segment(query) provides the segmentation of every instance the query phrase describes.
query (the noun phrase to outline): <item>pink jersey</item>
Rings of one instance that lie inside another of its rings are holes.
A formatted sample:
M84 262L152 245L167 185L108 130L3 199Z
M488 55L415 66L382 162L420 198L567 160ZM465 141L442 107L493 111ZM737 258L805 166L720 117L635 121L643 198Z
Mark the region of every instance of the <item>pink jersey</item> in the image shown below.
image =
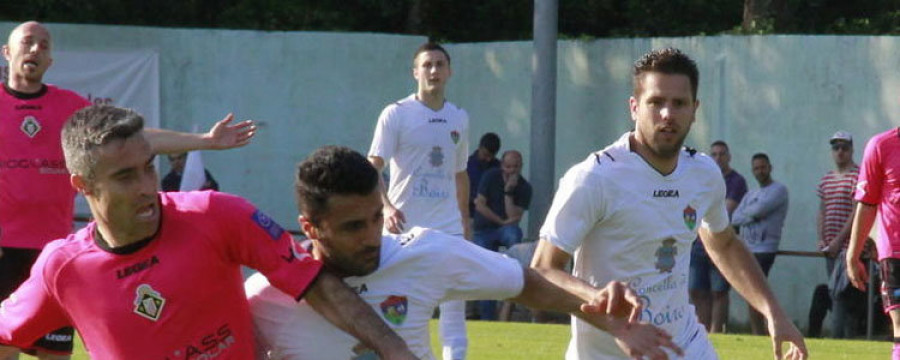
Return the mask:
M278 288L298 300L318 275L322 264L295 245L289 234L273 221L246 201L235 196L216 192L193 192L188 193L160 193L161 211L161 228L153 238L121 248L111 249L95 239L95 222L67 238L48 243L32 269L30 278L0 306L0 342L24 348L51 330L71 325L78 330L92 359L254 359L255 344L250 313L242 285L241 264L255 268L264 274Z
M70 115L90 103L74 92L47 85L44 90L36 94L15 93L5 86L0 93L0 224L3 234L0 244L5 247L40 249L49 241L64 237L72 231L73 204L75 193L70 184L61 146L61 128Z
M900 258L900 129L894 129L878 134L871 138L866 146L860 170L855 197L857 201L867 204L878 206L878 219L879 239L877 243L878 259L891 258Z

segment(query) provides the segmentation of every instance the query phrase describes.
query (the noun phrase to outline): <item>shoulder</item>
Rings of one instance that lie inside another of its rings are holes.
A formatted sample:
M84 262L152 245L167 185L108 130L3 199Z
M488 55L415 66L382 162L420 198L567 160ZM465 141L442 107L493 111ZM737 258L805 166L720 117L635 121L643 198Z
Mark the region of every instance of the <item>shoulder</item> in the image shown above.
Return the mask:
M47 275L59 273L68 264L74 259L78 258L82 254L96 248L93 242L92 233L95 225L93 223L70 235L65 238L59 239L49 242L42 250L36 263L42 264L43 268L43 273Z
M689 147L684 147L681 152L679 161L682 161L692 167L695 167L701 171L714 174L716 177L721 178L721 171L720 169L713 159L706 154Z
M396 242L397 252L403 252L428 253L430 254L439 255L459 247L455 245L464 240L460 237L447 234L441 231L427 228L415 227L408 232L403 234L391 236L390 241ZM386 250L391 251L392 246L388 245Z
M86 99L79 94L71 90L61 88L54 85L47 84L48 94L52 94L57 97L63 98L85 106L90 104L87 99Z

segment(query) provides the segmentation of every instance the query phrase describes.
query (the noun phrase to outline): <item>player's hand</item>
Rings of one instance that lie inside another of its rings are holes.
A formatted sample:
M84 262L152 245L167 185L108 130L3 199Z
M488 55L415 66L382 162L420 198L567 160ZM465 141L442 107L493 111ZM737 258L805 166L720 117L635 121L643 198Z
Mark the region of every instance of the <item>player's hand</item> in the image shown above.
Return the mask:
M506 181L504 190L507 192L513 191L517 185L518 184L519 174L517 173L518 174L513 174L509 176L508 180Z
M404 226L406 221L405 216L402 211L391 205L385 203L384 209L385 223L385 227L390 233L399 234L404 231Z
M779 319L769 319L769 330L773 343L775 359L804 360L808 358L808 352L803 337L795 325L783 317ZM782 347L784 343L788 343L787 353L783 351Z
M853 286L862 291L866 291L867 289L869 275L868 274L864 263L859 259L853 259L848 256L845 260L848 277Z
M599 290L592 301L581 306L581 311L588 314L593 314L610 315L614 317L627 320L628 322L637 323L643 308L642 303L634 290L628 287L625 283L617 281L610 281L604 288Z
M252 120L246 120L235 124L231 124L234 118L233 114L229 113L221 120L215 123L211 129L203 136L208 143L209 149L227 149L241 147L248 144L255 133L257 129Z
M673 351L680 356L683 356L683 351L671 341L671 336L661 329L646 323L633 323L620 318L616 318L611 321L609 333L614 336L617 346L628 356L632 359L641 360L645 359L660 360L668 359L668 355L663 348L667 348Z
M842 249L843 246L841 245L836 244L836 240L833 240L829 245L828 244L824 250L826 257L832 258L836 258L840 253Z

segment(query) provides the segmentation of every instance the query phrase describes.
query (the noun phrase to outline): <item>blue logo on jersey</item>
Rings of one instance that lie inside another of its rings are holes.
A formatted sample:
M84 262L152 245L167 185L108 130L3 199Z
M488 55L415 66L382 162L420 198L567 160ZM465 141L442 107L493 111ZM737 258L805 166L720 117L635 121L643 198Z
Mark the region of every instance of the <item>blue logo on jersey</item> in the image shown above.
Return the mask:
M660 273L666 272L671 273L676 263L675 257L679 250L674 246L677 241L673 238L669 238L662 241L662 245L656 250L655 255L657 258L655 265L656 269L658 269Z
M265 231L267 232L270 237L274 240L280 239L284 232L283 228L260 210L257 209L252 216L252 220Z

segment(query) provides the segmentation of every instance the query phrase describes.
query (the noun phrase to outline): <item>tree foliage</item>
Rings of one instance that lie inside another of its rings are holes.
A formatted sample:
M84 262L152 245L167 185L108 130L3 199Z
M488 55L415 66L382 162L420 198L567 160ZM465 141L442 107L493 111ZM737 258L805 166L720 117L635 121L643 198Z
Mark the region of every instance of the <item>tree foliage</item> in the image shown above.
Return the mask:
M425 35L441 41L468 42L531 39L534 1L518 0L161 0L32 0L23 2L0 1L0 20L17 21L32 19L49 22L108 24L177 27L252 29L272 31L288 31L292 30L376 32ZM746 0L742 2L731 0L559 0L559 31L561 37L578 38L711 35L724 33L741 34L796 33L815 34L900 34L900 0Z

